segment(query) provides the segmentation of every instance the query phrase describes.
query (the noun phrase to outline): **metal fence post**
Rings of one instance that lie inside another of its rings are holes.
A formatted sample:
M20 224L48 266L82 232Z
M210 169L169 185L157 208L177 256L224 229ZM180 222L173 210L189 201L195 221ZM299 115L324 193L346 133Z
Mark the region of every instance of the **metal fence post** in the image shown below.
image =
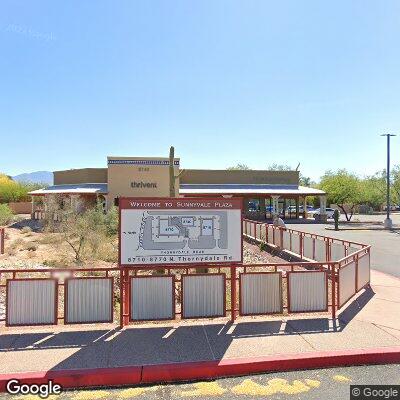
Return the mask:
M129 271L125 268L121 268L120 275L120 326L121 328L129 324L130 307L129 302Z
M236 297L236 266L234 265L235 266L231 266L231 322L234 322L235 320Z
M334 265L331 265L331 271L332 291L332 319L335 320L336 318L336 272L336 264L332 264Z
M5 235L5 230L4 228L0 228L0 254L4 254L4 249L5 245L4 247Z
M123 275L123 271L121 267L120 272L120 313L120 328L123 328L124 324L123 318L124 314L124 300L123 302L124 294L124 288Z

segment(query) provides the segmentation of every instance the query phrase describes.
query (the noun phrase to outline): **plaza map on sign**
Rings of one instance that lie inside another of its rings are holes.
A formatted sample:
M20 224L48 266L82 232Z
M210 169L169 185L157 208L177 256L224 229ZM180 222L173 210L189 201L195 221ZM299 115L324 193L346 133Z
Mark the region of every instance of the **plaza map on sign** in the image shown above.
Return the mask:
M227 249L227 216L225 211L217 212L193 211L189 214L185 212L161 212L145 212L143 215L139 241L139 248L146 250L154 250L193 249L213 249L218 248L223 249Z

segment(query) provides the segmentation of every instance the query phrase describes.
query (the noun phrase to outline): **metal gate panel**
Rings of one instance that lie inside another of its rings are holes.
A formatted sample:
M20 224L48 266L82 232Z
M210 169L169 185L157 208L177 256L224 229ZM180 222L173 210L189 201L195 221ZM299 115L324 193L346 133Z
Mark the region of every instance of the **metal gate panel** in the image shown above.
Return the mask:
M325 271L301 271L297 272L288 272L288 306L289 312L306 312L327 311L328 307L327 292L327 283L328 285L327 274Z
M262 225L260 224L256 224L256 239L261 240Z
M326 262L327 260L327 256L326 249L327 249L325 241L320 239L315 239L315 260L321 262Z
M274 244L273 236L274 234L274 228L272 226L268 226L268 243L270 244Z
M331 252L331 259L332 261L336 261L340 260L345 257L345 251L346 247L342 244L332 243L330 244Z
M273 272L271 273L244 273L240 274L240 279L239 283L240 287L240 315L255 315L279 313L283 313L282 294L282 274L279 272Z
M130 302L131 308L131 313L130 318L132 321L155 320L169 320L175 318L174 275L169 275L165 276L137 276L131 278L131 298Z
M355 288L356 272L356 265L354 261L344 266L339 269L339 308L343 306L356 292Z
M93 278L70 278L65 280L65 324L90 323L113 322L113 278L91 277Z
M275 235L274 240L274 244L280 248L282 248L282 240L281 236L282 230L280 228L274 227Z
M226 314L225 300L226 286L226 281L225 274L198 274L194 275L182 275L182 289L183 295L182 314L183 318L217 317L225 316Z
M283 232L283 241L282 245L283 249L289 250L290 252L291 246L290 247L291 233L285 230Z
M255 238L255 224L251 222L250 225L248 232L248 234L251 238Z
M244 231L246 235L249 235L250 233L250 222L246 220L247 221L244 221L245 226Z
M50 325L57 324L57 301L58 285L56 279L13 279L6 282L6 326L33 325Z
M359 250L361 249L357 248L354 247L350 246L349 246L348 249L348 255L352 254L358 251Z
M359 290L364 287L364 286L370 282L370 257L369 253L367 253L359 258L358 260L357 279L357 290Z
M292 233L291 250L294 253L298 255L300 255L300 235L299 235L296 233Z
M313 259L314 255L313 254L313 247L314 239L310 237L306 236L304 236L303 239L303 256L310 259Z

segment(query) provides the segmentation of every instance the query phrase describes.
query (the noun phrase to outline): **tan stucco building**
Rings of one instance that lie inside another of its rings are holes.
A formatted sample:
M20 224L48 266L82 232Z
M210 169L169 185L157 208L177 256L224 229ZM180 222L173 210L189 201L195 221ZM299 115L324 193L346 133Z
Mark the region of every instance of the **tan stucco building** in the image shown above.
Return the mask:
M176 157L174 161L175 183L175 197L243 197L244 215L256 219L272 218L272 214L279 214L287 219L297 218L306 210L304 206L307 196L320 196L321 214L323 214L326 206L325 192L316 189L299 186L299 171L235 170L180 169L180 159ZM108 156L106 168L89 168L54 171L54 185L47 188L31 192L32 198L41 195L44 199L43 206L39 212L46 212L46 207L50 202L57 202L61 205L68 201L78 209L83 208L100 200L104 203L104 208L109 208L113 205L118 205L118 197L169 197L169 159L152 157L114 157ZM32 211L35 216L40 214L34 212L37 208L33 199Z

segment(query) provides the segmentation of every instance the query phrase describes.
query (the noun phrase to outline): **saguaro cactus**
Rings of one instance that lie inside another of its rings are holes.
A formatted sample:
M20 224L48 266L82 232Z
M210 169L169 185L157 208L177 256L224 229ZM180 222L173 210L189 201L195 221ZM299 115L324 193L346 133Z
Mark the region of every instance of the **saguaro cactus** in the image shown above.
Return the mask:
M174 162L174 147L172 146L170 147L169 160L169 183L170 193L170 197L175 197L175 181Z
M174 157L175 159L174 152L174 146L170 146L169 161L169 196L171 197L175 197L176 193L176 180L183 174L184 170L182 170L176 175L175 176L174 163Z

